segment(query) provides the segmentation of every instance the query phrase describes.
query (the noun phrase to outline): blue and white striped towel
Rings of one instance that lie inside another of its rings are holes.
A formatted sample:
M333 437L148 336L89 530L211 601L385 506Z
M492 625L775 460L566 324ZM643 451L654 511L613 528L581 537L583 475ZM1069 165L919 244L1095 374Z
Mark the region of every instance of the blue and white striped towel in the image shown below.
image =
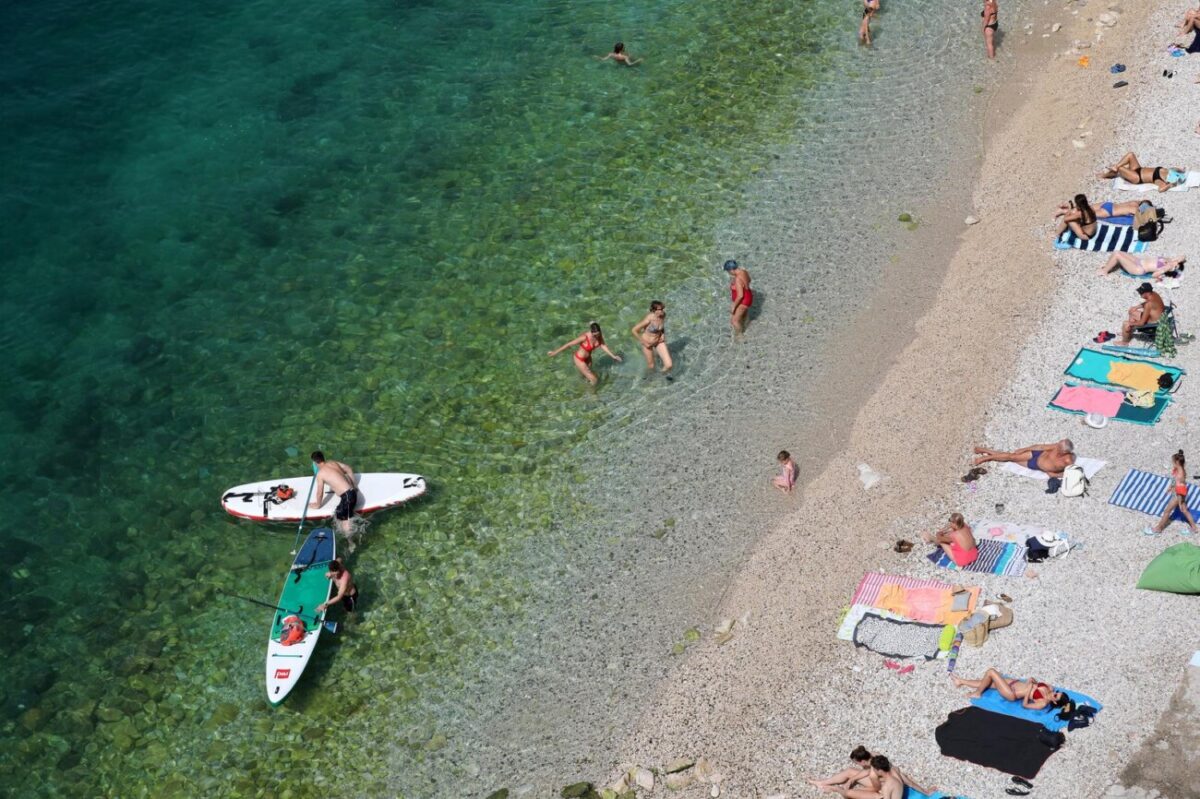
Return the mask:
M1120 251L1134 253L1142 253L1146 248L1148 243L1138 240L1135 228L1131 226L1122 226L1103 223L1098 223L1096 233L1087 240L1080 239L1070 230L1065 230L1054 245L1056 249L1075 249L1094 252L1109 252Z
M1110 498L1109 504L1141 512L1153 516L1161 516L1171 496L1167 491L1172 482L1171 477L1150 473L1132 468L1123 478ZM1188 482L1187 505L1194 515L1200 512L1200 487Z

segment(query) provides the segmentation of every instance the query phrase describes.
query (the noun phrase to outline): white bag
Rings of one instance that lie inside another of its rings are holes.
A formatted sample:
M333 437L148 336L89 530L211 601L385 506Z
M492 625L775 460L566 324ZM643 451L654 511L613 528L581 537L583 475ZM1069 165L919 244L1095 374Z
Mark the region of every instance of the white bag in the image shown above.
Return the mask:
M1064 469L1060 490L1061 495L1068 497L1081 497L1087 494L1089 483L1082 466L1071 464Z

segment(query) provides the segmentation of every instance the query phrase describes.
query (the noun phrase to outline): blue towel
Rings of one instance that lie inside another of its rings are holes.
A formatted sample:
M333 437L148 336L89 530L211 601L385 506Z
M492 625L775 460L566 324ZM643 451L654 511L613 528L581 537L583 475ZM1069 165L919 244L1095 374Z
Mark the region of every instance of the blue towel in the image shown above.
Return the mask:
M926 794L921 792L910 786L905 786L905 791L902 799L967 799L967 797L955 794L953 795L944 793L940 791L935 791L931 794Z
M1141 512L1156 517L1161 516L1171 497L1167 490L1172 481L1170 477L1151 473L1132 468L1123 478L1110 498L1109 504ZM1200 513L1200 487L1189 482L1186 503L1194 517ZM1182 515L1177 509L1174 514L1174 518L1182 519Z
M1068 726L1068 722L1057 719L1059 709L1051 707L1038 711L1024 708L1019 700L1010 701L1003 698L995 689L989 688L981 698L969 700L971 704L986 710L1039 723L1052 732L1062 730ZM1077 706L1089 705L1100 711L1103 707L1097 700L1084 694L1055 686L1056 691L1065 691Z

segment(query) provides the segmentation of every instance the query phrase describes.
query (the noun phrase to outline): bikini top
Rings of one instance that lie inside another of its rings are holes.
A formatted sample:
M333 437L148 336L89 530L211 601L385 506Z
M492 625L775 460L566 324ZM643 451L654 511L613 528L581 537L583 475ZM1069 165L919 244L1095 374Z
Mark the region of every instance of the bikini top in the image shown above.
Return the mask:
M591 333L587 333L580 345L581 350L590 353L600 345L593 337Z
M645 330L646 333L654 335L661 335L664 331L664 324L652 320L647 326Z

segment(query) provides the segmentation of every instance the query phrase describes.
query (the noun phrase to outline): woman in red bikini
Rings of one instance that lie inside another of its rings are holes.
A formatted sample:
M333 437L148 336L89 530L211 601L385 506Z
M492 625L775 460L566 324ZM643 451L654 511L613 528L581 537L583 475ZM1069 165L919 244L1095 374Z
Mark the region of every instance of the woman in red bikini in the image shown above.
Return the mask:
M746 316L753 302L753 293L750 287L750 276L747 270L741 268L735 260L727 260L724 265L724 270L730 274L731 282L730 286L732 307L731 312L731 324L736 334L743 333L746 322Z
M995 669L988 669L983 678L975 680L964 679L952 673L951 678L955 686L971 688L973 692L969 695L973 698L980 698L988 688L993 688L1005 699L1009 701L1020 700L1023 707L1032 710L1042 710L1048 707L1064 707L1072 701L1065 692L1056 691L1048 684L1031 678L1027 680L1008 679Z
M966 524L964 517L958 513L951 513L947 525L935 533L922 533L922 538L928 543L936 544L941 547L956 565L961 569L978 560L979 552L970 526Z
M1188 525L1190 531L1184 535L1194 534L1200 532L1187 504L1188 487L1184 452L1180 450L1172 455L1171 481L1167 487L1170 497L1162 516L1154 527L1146 526L1142 532L1149 537L1160 534L1170 523L1176 510L1180 511Z
M565 350L575 346L579 347L573 357L574 364L584 378L593 386L597 384L598 379L592 369L592 352L598 348L602 350L616 362L621 362L621 357L610 350L605 343L600 324L591 321L588 331L547 354L553 358Z

